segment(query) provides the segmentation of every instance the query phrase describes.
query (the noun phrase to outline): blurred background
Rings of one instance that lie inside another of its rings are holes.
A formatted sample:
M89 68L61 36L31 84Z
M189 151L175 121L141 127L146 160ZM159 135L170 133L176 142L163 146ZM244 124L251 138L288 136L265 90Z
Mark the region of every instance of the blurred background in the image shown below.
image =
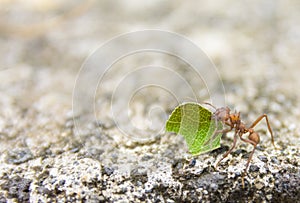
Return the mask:
M53 119L64 123L63 115L70 115L72 103L72 93L76 78L85 59L102 44L112 38L124 33L146 29L158 29L175 32L188 38L203 50L216 66L226 90L226 100L228 104L240 110L258 113L263 109L286 116L288 114L299 115L298 104L299 75L300 31L298 24L300 4L298 1L220 1L194 1L187 3L179 1L162 1L141 2L136 0L122 1L75 1L44 1L30 0L26 1L0 0L0 57L1 119L1 130L23 131L33 123L50 128ZM272 95L279 101L275 104L271 105L263 98ZM24 116L33 122L20 122ZM298 107L293 107L289 103L294 103ZM277 106L288 106L284 109Z

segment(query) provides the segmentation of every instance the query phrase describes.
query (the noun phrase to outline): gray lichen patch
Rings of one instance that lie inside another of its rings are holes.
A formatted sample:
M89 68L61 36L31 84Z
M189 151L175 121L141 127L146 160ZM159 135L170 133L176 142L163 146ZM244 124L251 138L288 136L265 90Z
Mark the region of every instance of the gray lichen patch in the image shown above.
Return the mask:
M20 202L26 202L30 200L30 196L29 192L31 183L32 180L19 177L20 176L16 176L4 182L1 186L1 187L3 190L7 190L7 197L10 199L16 199Z
M94 188L94 190L89 190L94 187L96 183L101 182L102 178L102 168L100 163L89 158L79 158L76 154L67 154L58 155L54 158L37 159L20 165L18 169L7 166L2 168L2 177L1 186L2 190L7 191L8 198L25 198L23 193L26 193L26 197L33 201L42 201L46 202L51 201L70 201L83 198L89 198L96 195L100 192ZM20 188L18 184L25 184L24 181L25 181L27 185L24 189ZM20 193L12 193L13 187L16 187L16 190ZM21 168L27 169L27 172L21 172ZM17 180L22 183L14 183L13 180ZM24 180L19 176L20 171ZM15 184L17 186L12 186L11 184Z
M21 148L17 148L17 149L10 151L8 151L6 159L6 163L7 162L10 164L19 164L27 161L33 158L33 156L31 152L28 148L23 149Z

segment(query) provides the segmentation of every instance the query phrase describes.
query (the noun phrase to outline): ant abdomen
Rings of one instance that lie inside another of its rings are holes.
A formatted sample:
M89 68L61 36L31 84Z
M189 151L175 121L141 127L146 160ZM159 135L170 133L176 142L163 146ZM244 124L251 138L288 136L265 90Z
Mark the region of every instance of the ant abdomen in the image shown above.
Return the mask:
M258 133L257 132L253 132L251 133L250 133L248 137L249 139L250 140L256 143L257 145L260 141L260 138Z

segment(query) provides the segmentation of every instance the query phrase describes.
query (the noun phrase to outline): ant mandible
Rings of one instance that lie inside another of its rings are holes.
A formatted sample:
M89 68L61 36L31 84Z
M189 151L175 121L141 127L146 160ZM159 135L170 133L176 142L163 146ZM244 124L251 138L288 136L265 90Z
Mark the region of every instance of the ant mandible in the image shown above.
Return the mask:
M254 128L264 117L265 119L268 127L269 133L270 131L273 146L276 148L274 142L274 138L272 130L269 123L268 116L264 114L260 116L251 124L249 128L247 128L240 118L240 112L231 113L229 107L225 107L217 108L211 104L209 103L204 103L214 108L216 110L215 111L212 115L212 120L216 120L215 121L217 125L217 122L222 122L224 126L225 125L229 126L229 128L227 129L217 130L213 133L215 134L222 133L223 135L229 132L234 129L234 138L232 147L225 153L221 159L217 162L216 167L218 166L220 162L230 154L235 147L236 146L237 138L238 136L243 141L247 143L249 143L253 145L253 149L248 159L246 166L244 170L244 173L246 173L248 167L253 155L257 145L260 141L260 137L258 133L254 130ZM243 138L242 136L247 133L249 133L248 138L248 139Z

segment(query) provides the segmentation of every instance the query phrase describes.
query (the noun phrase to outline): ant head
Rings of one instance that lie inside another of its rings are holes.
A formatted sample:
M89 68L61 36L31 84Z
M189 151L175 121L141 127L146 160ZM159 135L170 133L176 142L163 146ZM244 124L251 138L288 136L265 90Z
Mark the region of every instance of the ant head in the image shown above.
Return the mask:
M213 118L219 121L225 122L226 121L229 119L230 119L230 109L227 107L220 107L222 108L217 108L213 115Z
M227 106L225 110L227 114L230 114L230 108L228 107Z
M240 119L240 112L236 113L236 112L232 114L230 114L230 116L231 122L235 123L239 121Z

